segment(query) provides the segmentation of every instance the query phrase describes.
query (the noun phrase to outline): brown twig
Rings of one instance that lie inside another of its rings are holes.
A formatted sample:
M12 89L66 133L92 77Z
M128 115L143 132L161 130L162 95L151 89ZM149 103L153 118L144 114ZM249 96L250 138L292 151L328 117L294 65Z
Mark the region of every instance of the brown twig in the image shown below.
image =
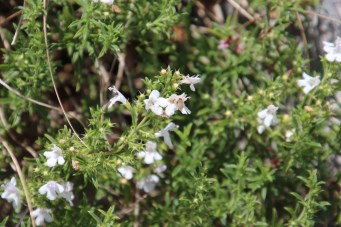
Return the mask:
M22 22L23 18L22 20L22 14L21 16L18 23L15 33L13 37L13 39L11 43L11 45L15 45L16 41L17 41L20 29ZM24 0L23 3L24 8L26 5L27 7L27 2Z
M34 158L38 157L38 155L36 151L31 147L30 146L26 146L20 142L20 140L13 134L9 128L9 125L6 118L4 113L3 108L2 109L0 105L0 118L2 123L5 127L6 132L8 133L12 140L28 151Z
M0 78L0 84L10 91L11 92L27 101L31 102L38 105L51 109L61 112L63 112L63 110L61 108L44 103L33 99L26 96L25 96L13 88L11 87L4 81ZM85 127L84 123L80 120L80 118L72 113L68 112L66 114L70 117L76 119L85 129Z
M304 43L306 55L306 56L309 60L309 58L308 43L306 35L304 29L301 18L298 12L296 10L295 13L297 19L298 27L300 31L300 33Z
M11 49L11 45L10 44L6 38L4 33L0 25L0 37L6 50L10 50Z
M122 83L123 77L125 66L125 54L123 53L119 53L118 56L119 65L117 75L116 81L115 83L115 87L119 90Z
M37 227L36 226L34 219L32 215L33 209L30 197L29 191L28 191L26 183L25 178L18 162L12 150L6 141L1 137L0 136L0 141L1 141L3 145L6 149L10 156L15 166L19 176L24 192L28 208L30 213L32 225L33 227Z
M228 2L229 3L241 14L249 20L256 21L256 19L248 12L236 2L233 0L227 0Z
M0 22L0 26L2 26L8 22L9 21L18 16L22 13L22 10L20 10L12 14Z
M140 196L139 191L138 189L134 189L136 190L135 193L134 211L134 216L135 218L133 226L135 227L139 227L140 225L139 220L140 206L139 204L140 200Z
M100 62L99 67L100 83L99 82L100 86L99 90L100 92L100 105L103 106L106 101L105 97L105 93L106 93L109 86L110 77L110 73L107 71L102 63L103 62Z
M75 135L85 147L88 147L84 142L79 136L75 130L68 117L66 112L65 111L63 106L58 92L57 89L55 81L53 77L53 73L51 63L50 56L48 48L47 29L47 7L48 5L47 0L43 0L43 6L45 11L46 11L43 16L43 28L45 47L47 60L49 72L53 85L54 89L56 95L61 108L64 115L71 129Z
M332 22L339 24L341 24L341 21L330 17L325 15L320 14L309 10L303 10L303 13L313 15L324 19L329 20Z

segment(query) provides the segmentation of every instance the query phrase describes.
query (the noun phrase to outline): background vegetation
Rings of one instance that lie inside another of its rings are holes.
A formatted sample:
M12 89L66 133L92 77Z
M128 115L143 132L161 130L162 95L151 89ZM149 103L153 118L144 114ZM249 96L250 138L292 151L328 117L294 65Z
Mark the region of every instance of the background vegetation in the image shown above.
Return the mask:
M309 26L308 7L318 7L318 1L249 0L245 1L118 0L110 4L85 0L34 0L16 1L0 1L0 30L1 40L0 139L2 143L0 157L0 180L5 183L15 176L19 190L24 190L9 152L14 154L23 172L33 208L44 207L50 209L54 221L47 226L334 226L341 225L340 206L340 100L336 95L340 87L340 63L327 61L322 52L320 56L309 54L312 42L305 36L305 27ZM163 96L186 93L190 98L185 102L192 114L184 115L179 112L169 118L158 116L145 109L145 101L153 90L159 90ZM158 164L167 166L154 190L147 192L138 187L138 182L154 172L157 165L147 165L137 157L138 152L144 150L147 141L157 142L157 148L163 158ZM0 216L4 226L31 225L26 197L22 191L23 206L18 212L5 200L0 200ZM73 182L73 206L63 199L49 200L38 192L39 188L49 180ZM257 114L271 104L277 106L278 124L268 128L261 134L257 132ZM303 72L320 77L321 83L307 95L297 84ZM61 149L66 163L51 168L46 165L45 151L50 151L54 144ZM154 135L171 121L180 127L170 133L175 148L170 148ZM114 85L129 100L125 105L116 104L109 109L107 103L114 95L107 88ZM181 84L181 76L200 75L201 82L195 85L196 91L191 91L188 85ZM123 163L134 167L134 179L126 180L117 170ZM310 71L310 62L319 58L319 71Z

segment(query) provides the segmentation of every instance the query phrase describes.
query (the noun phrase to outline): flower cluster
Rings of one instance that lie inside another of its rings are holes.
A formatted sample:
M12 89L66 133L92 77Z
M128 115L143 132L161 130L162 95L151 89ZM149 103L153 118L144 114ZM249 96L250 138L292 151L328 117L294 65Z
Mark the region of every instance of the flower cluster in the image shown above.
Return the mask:
M152 165L156 167L153 170L154 173L149 175L148 176L137 181L137 187L148 193L154 190L156 185L159 181L161 176L163 178L163 173L167 168L167 166L163 164L158 164L162 159L161 154L157 150L157 143L151 141L147 141L145 145L145 150L141 151L137 153L137 157L141 158L146 165ZM166 127L159 132L155 133L164 137L167 145L171 144L172 148L173 146L170 138L169 131L173 131L175 128L179 127L172 122L170 122ZM122 177L123 177L127 180L131 180L133 178L134 168L128 165L122 164L118 169L118 171Z
M257 114L258 118L257 118L259 126L257 128L258 133L262 134L266 128L267 128L273 125L276 125L279 121L276 115L276 113L278 109L279 108L273 105L269 105L267 108L262 110ZM303 87L303 91L306 95L307 94L316 87L320 84L320 80L318 76L314 77L312 77L305 73L302 74L303 78L304 79L297 80L297 84L299 87Z
M46 195L47 199L54 200L59 197L64 198L72 207L73 205L72 199L74 199L74 195L72 191L73 189L73 183L69 182L64 182L60 184L55 181L51 180L45 184L41 186L38 190L39 194ZM65 164L65 161L62 150L54 144L52 150L44 152L44 156L47 158L46 165L49 167L54 167L58 164L61 165ZM50 210L43 208L38 208L32 212L32 216L36 218L35 221L37 226L42 226L46 222L53 222L53 217L49 214Z
M182 114L190 114L191 112L184 103L190 98L183 92L181 95L173 94L166 98L161 96L160 90L152 90L149 95L149 97L144 100L145 110L150 111L159 116L166 117L171 117L179 110ZM143 160L143 163L149 166L152 166L152 173L137 181L137 188L141 189L147 193L148 193L154 190L161 177L163 177L163 172L167 169L167 165L160 164L160 161L163 159L161 154L157 151L157 143L153 141L147 141L145 144L145 149L137 153L137 157ZM179 126L171 122L162 129L154 134L156 138L163 137L164 141L170 149L174 148L170 135L170 131L175 131ZM195 84L199 83L200 79L198 75L194 76L181 76L180 72L176 70L175 74L179 80L178 83L183 84L188 84L191 90L195 92ZM128 165L123 164L117 168L118 173L125 179L130 181L134 176L134 168ZM115 87L108 88L114 92L114 97L109 102L109 108L117 102L124 104L128 101ZM161 72L162 76L167 74L167 70L162 70Z
M150 110L157 115L167 117L174 115L175 111L179 110L182 114L189 114L192 112L185 106L185 102L188 98L185 93L178 95L174 94L167 98L160 97L160 92L156 90L153 90L149 96L149 98L144 101L145 103L145 108L146 110Z

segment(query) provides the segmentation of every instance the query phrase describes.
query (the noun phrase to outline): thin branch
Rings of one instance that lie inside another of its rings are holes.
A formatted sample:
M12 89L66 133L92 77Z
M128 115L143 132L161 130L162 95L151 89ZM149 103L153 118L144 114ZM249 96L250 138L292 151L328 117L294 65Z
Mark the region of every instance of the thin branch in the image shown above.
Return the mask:
M15 166L19 176L24 192L28 208L30 213L32 225L33 227L37 227L36 226L34 219L32 215L33 209L30 197L29 191L28 191L26 183L25 178L18 162L12 150L6 141L1 137L0 136L0 141L1 141L3 145L6 149L10 156Z
M100 77L99 79L100 85L99 89L100 95L99 93L100 99L100 105L103 106L106 101L105 97L105 93L106 93L109 86L110 77L110 73L106 70L102 62L100 60L99 65L99 73Z
M123 53L119 53L118 56L119 64L115 86L119 90L122 83L123 76L125 67L125 54Z
M304 43L306 55L308 56L305 56L309 59L308 43L306 35L304 29L301 18L298 12L299 11L295 11L295 14L297 19L298 27L300 31L300 33Z
M303 13L312 15L317 16L324 19L329 20L332 22L339 24L341 24L341 21L330 17L325 15L320 14L309 10L303 10Z
M15 45L16 41L17 41L20 29L22 22L23 18L22 20L22 14L21 16L18 23L15 33L13 37L13 39L11 43L11 45ZM28 5L27 4L25 0L23 1L23 5L24 7Z
M30 146L26 146L20 142L20 140L13 134L9 128L9 125L5 116L3 108L2 109L0 105L0 118L2 123L5 127L6 132L8 133L12 140L21 146L25 149L34 157L38 157L38 155L35 150L31 147Z
M43 0L43 4L45 12L43 18L43 29L45 45L47 60L49 71L50 76L53 84L54 90L61 108L66 119L69 125L73 132L80 141L85 147L88 147L84 142L79 136L73 127L65 111L58 93L55 81L53 75L51 63L50 56L48 48L47 29L47 4L48 6L47 0Z
M11 92L27 101L31 102L38 105L48 108L61 112L63 112L63 110L61 108L44 103L33 99L26 96L22 94L18 91L11 87L4 81L0 78L0 84L2 85ZM85 126L83 122L75 115L73 113L67 112L66 114L70 117L76 119L85 129Z
M0 25L0 37L6 50L10 50L11 49L11 45L10 44L6 38L2 28L1 27Z
M2 26L8 22L9 21L18 16L22 13L22 10L20 10L12 14L0 22L0 26Z
M255 18L250 14L242 7L236 2L233 0L227 0L233 7L245 17L251 21L255 21Z

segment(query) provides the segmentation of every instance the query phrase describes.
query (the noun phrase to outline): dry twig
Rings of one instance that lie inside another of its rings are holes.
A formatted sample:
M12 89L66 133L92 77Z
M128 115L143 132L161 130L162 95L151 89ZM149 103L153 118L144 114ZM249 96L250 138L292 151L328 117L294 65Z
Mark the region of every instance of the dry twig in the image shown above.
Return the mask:
M11 92L27 101L31 102L38 105L51 109L61 112L63 112L63 110L61 108L44 103L33 99L26 96L22 94L13 88L11 87L4 81L0 78L0 84L3 86ZM72 113L68 112L65 113L71 118L72 118L76 119L85 129L85 126L83 122L81 121L80 117L77 116Z
M8 123L4 113L3 108L2 109L0 105L0 118L2 123L5 127L6 132L8 133L12 140L28 151L34 158L38 157L38 155L37 153L31 146L25 145L13 134L9 128L9 124Z
M334 23L341 24L341 21L330 17L325 15L320 14L309 10L303 10L304 13L307 14L313 15L324 19L329 20Z
M306 52L305 50L307 56L305 56L309 59L308 43L307 38L305 34L304 28L302 23L301 18L298 12L296 10L295 13L297 19L298 27L300 31L301 36L303 40L305 48Z
M88 147L84 142L79 136L75 130L69 119L69 118L66 113L63 106L58 92L57 89L55 81L53 77L53 75L50 57L48 48L47 29L47 4L48 6L47 0L44 0L43 3L44 8L46 12L43 17L43 29L45 46L46 52L47 60L49 71L50 76L53 84L54 90L61 108L64 115L70 127L75 135L85 147Z

